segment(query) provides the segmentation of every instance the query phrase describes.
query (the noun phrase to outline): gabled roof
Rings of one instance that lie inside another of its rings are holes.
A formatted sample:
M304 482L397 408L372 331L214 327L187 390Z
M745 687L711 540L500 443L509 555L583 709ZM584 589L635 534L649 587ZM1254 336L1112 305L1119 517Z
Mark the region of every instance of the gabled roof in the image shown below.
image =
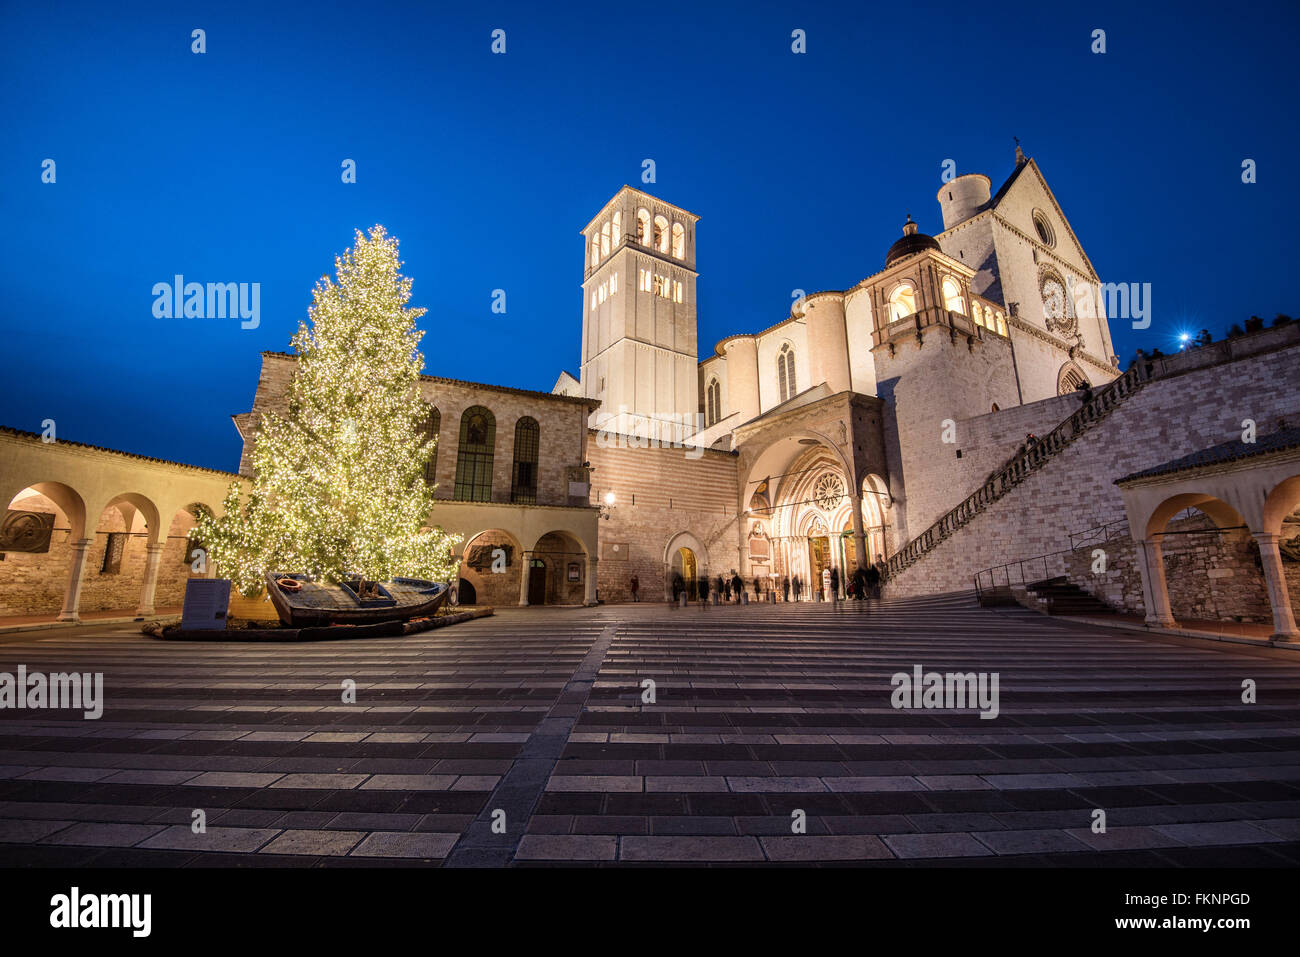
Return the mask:
M1300 449L1300 426L1277 431L1268 436L1258 437L1255 443L1246 443L1238 439L1216 445L1125 476L1115 480L1115 484L1166 475L1255 457L1271 453Z
M996 210L1003 199L1007 196L1026 170L1030 170L1043 189L1083 262L1094 278L1098 278L1098 273L1088 257L1082 245L1035 160L1031 158L1021 164L1020 162L984 208Z

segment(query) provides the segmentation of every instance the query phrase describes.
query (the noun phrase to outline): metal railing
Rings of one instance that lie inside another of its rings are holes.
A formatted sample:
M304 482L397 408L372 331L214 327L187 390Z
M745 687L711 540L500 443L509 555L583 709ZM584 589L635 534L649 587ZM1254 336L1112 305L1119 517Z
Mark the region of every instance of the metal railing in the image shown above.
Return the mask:
M1005 465L989 477L982 486L912 539L890 558L887 566L889 577L901 573L1026 479L1146 384L1150 377L1144 364L1138 364L1122 375L1096 390L1088 401L1045 436L1024 448Z

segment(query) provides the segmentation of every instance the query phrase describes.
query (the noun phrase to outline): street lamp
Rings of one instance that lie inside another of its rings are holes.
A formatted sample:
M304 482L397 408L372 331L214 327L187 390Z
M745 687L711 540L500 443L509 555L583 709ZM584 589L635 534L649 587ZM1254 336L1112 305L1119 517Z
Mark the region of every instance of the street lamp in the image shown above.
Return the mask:
M616 497L614 491L607 491L603 498L603 503L600 507L600 517L607 520L611 518L611 514L616 502Z

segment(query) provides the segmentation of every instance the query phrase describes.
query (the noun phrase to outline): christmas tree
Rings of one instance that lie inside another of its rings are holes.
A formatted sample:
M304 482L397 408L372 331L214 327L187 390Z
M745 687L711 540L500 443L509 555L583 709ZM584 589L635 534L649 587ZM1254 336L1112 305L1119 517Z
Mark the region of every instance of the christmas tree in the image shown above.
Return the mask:
M420 432L429 412L417 388L423 363L415 321L425 310L408 307L412 282L401 274L397 240L376 225L365 237L357 230L354 247L335 259L337 283L325 276L315 285L308 323L301 323L291 343L299 359L288 391L285 415L265 412L254 447L252 492L243 504L239 484L231 486L221 517L201 516L197 532L222 575L247 595L262 587L266 571L308 572L332 583L357 576L367 583L401 576L440 581L450 579L457 567L450 554L460 539L428 525L435 498L423 471L436 443Z

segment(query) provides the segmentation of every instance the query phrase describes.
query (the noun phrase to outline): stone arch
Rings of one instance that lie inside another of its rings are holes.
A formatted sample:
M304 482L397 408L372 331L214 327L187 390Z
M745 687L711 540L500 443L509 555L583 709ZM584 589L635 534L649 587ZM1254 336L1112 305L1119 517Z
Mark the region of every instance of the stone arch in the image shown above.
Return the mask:
M505 529L497 528L485 528L467 536L460 547L461 561L458 570L457 586L463 588L462 582L469 582L477 603L498 606L520 604L520 588L526 553L518 537ZM494 562L501 559L506 562L502 571L493 571ZM502 554L495 553L498 548Z
M1268 494L1263 505L1262 523L1263 527L1256 531L1273 534L1283 534L1283 521L1300 507L1300 474L1281 480Z
M1058 372L1057 395L1069 395L1090 382L1084 372L1073 360L1064 363Z
M682 530L670 537L665 545L663 555L663 591L665 601L671 601L674 575L680 572L680 549L687 549L696 559L696 579L708 577L711 565L707 548L690 530ZM689 595L694 596L693 586L684 577L684 581Z
M1246 525L1245 519L1237 509L1228 503L1212 495L1201 493L1182 493L1167 498L1153 508L1144 525L1144 537L1149 539L1164 532L1171 519L1188 508L1194 508L1206 514L1218 529L1242 530L1243 535L1248 535L1248 531L1242 527Z
M589 593L588 584L595 571L588 559L591 557L585 545L579 537L567 530L553 529L539 536L529 551L531 564L526 565L525 579L521 586L522 593L526 596L521 603L530 605L539 603L568 605L583 604ZM539 572L544 574L544 584L540 586L533 580ZM540 603L534 599L539 595L544 599ZM577 577L571 577L575 564Z

